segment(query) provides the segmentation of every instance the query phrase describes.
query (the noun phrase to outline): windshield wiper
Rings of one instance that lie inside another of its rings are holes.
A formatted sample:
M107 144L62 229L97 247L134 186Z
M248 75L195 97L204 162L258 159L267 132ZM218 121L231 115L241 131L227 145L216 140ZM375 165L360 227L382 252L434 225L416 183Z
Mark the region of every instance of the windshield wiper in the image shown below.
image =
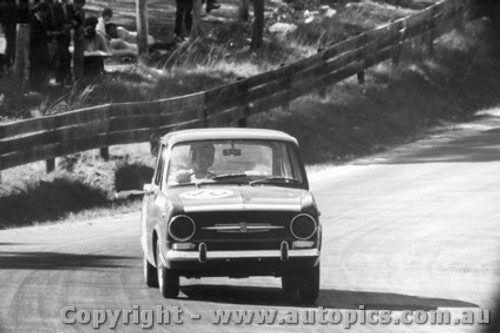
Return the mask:
M248 175L244 173L225 173L227 174L223 174L212 177L213 178L204 179L190 183L190 184L194 184L198 187L202 186L203 185L210 185L218 183L220 181L225 183L230 182L235 182L231 180L234 178L237 178L248 177ZM237 184L243 184L242 182L238 181L236 181Z
M251 185L259 184L272 183L294 183L292 184L300 183L300 181L294 178L271 176L273 177L268 177L254 180L248 183Z
M248 177L249 176L245 173L227 173L225 174L221 174L211 178L211 179L216 181L218 180L222 180L234 178Z
M200 187L202 185L208 185L216 183L211 179L203 179L198 181L196 181L188 184L193 184L197 186L198 187Z

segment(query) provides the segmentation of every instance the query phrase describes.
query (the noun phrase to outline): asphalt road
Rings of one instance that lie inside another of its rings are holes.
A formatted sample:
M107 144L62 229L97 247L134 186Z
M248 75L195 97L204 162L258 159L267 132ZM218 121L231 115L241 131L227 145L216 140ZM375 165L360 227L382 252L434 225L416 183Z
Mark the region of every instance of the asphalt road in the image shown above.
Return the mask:
M348 311L363 305L370 310L392 310L395 319L408 309L426 315L437 309L449 311L453 319L464 311L492 309L500 274L500 204L500 110L490 112L489 116L405 146L343 166L329 167L310 173L311 184L321 210L325 244L322 252L321 291L316 305L307 307L300 304L297 296L281 292L279 280L275 278L182 280L183 289L178 300L164 300L156 289L147 289L142 281L141 252L139 241L139 213L125 216L71 224L59 224L0 231L0 332L55 332L94 331L91 324L62 324L61 309L78 310L81 321L88 319L84 310L100 309L117 310L153 310L159 306L172 311L171 324L154 325L154 331L185 332L203 331L344 332L343 324L281 325L212 325L209 320L211 310L260 310L275 309L286 316L297 310L300 316L306 311L325 310L346 316ZM351 327L351 332L476 332L482 328L476 325L362 325L358 323ZM116 331L141 332L141 325L123 324L121 318ZM69 311L66 317L75 319L77 313ZM111 322L107 321L100 329L107 330ZM175 319L175 307L183 311Z

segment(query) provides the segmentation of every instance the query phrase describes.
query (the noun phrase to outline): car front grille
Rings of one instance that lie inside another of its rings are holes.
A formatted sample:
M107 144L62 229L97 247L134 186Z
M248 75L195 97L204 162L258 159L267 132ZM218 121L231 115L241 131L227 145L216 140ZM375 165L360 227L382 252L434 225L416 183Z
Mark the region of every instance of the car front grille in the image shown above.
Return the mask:
M291 240L293 237L290 232L289 226L292 219L296 214L295 212L251 211L236 211L234 212L199 212L190 214L196 225L196 232L192 240L196 242L204 242L208 244L214 244L219 243L230 248L259 247L263 246L258 242L277 242L278 246L273 248L279 248L279 243L283 240Z

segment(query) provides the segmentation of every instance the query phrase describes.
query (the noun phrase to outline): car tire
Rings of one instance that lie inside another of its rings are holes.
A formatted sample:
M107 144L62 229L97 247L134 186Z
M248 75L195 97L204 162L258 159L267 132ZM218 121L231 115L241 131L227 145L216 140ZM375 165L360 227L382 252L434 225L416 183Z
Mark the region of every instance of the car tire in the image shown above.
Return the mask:
M162 261L159 256L160 252L160 246L158 242L157 249L157 272L159 289L164 298L175 298L178 296L180 288L179 275L174 272L168 268L164 267Z
M320 283L320 266L319 264L316 266L311 268L307 271L302 274L301 280L299 286L299 294L300 298L303 303L314 303L317 299L319 295Z
M144 278L145 282L148 287L158 287L158 275L156 267L155 267L151 264L149 262L146 257L146 255L144 255L143 260L143 270Z
M294 273L285 273L281 278L282 286L283 290L288 293L293 293L297 291L299 287L299 280L296 274Z

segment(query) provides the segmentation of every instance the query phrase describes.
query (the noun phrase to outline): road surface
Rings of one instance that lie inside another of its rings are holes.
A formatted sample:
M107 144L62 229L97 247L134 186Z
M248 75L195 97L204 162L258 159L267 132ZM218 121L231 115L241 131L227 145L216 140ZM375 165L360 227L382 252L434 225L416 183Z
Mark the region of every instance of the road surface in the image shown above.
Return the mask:
M395 319L405 311L418 311L422 316L437 310L449 311L454 319L465 311L492 309L499 281L500 205L500 110L492 110L482 118L414 143L343 166L334 166L310 172L311 184L321 210L324 234L320 296L315 306L305 306L299 303L298 296L281 292L279 280L274 278L181 280L184 289L177 300L164 300L156 289L147 289L142 281L141 254L139 239L139 213L117 217L77 223L57 224L0 231L0 332L83 332L96 331L87 322L91 310L130 310L132 323L134 312L142 314L162 306L164 311L171 311L170 323L152 325L155 332L193 332L197 330L224 332L244 331L253 332L345 332L343 323L293 324L293 319L283 324L215 325L210 322L210 315L215 310L276 310L284 316L311 311L327 311L346 316L348 310L359 310L362 305L368 310L391 311ZM481 328L476 325L390 325L363 325L359 321L351 327L350 332L477 332ZM117 324L117 331L141 332L141 324L123 324L124 314ZM100 328L106 332L112 323L108 320ZM62 319L79 321L74 324L63 324Z

